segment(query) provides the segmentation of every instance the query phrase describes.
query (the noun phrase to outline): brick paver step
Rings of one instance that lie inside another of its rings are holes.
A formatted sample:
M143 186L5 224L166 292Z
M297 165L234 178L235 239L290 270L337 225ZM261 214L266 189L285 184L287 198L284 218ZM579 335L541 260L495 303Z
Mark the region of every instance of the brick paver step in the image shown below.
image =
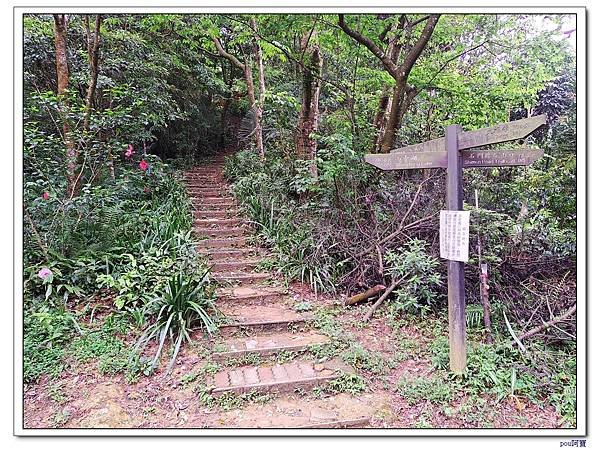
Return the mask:
M202 202L211 202L228 201L235 201L234 197L231 193L225 192L220 193L212 191L213 192L203 192L188 190L187 193L192 199L198 199Z
M225 316L229 318L230 322L220 327L222 332L234 332L241 328L246 328L251 329L255 332L259 330L286 330L293 326L296 327L302 327L314 319L311 314L303 313L299 313L284 305L276 302L267 304L247 303L241 303L233 302L223 302L219 304L219 309Z
M344 371L351 371L348 367L334 360L319 364L315 364L311 362L295 361L283 364L278 364L267 366L245 366L223 371L217 373L208 380L211 395L217 397L226 393L240 394L249 392L272 393L292 392L299 388L309 390L316 386L324 385L338 377Z
M257 284L274 278L273 275L267 272L215 272L213 269L213 278L219 282L242 285L253 284Z
M197 211L222 210L223 209L231 210L238 206L234 201L230 200L209 201L201 198L195 197L190 197L194 204L194 210Z
M219 300L235 302L236 301L261 300L269 300L280 299L286 295L286 290L279 287L246 287L222 288L218 288L216 291L218 301Z
M229 359L242 357L248 354L256 354L263 356L275 354L284 351L295 352L306 351L310 346L324 344L330 341L327 336L312 332L298 333L287 332L272 333L265 335L254 335L250 337L231 339L224 342L223 345L226 349L212 354L212 358L220 361Z
M251 329L255 332L262 331L269 331L286 330L292 327L302 327L312 319L311 315L306 317L271 319L234 321L230 323L220 325L219 328L221 333L225 335L231 332L234 332L240 329ZM231 319L231 315L227 316Z
M235 237L233 238L211 238L198 241L197 247L201 249L214 248L221 250L243 247L246 245L247 241L246 237Z
M195 185L188 183L187 186L187 190L188 194L200 197L216 197L227 196L232 197L232 192L228 188L222 187L212 184L210 185L206 184L201 187L199 185Z
M261 258L247 258L243 259L229 260L225 260L215 261L212 265L214 271L241 271L254 269L262 260Z
M201 179L210 178L217 178L224 179L222 172L223 171L217 170L210 170L206 170L193 172L194 173L189 173L185 175L185 178L189 180Z
M214 209L206 210L194 209L193 213L196 220L201 219L226 219L239 218L238 213L240 212L236 209Z
M192 181L196 180L213 179L217 179L224 180L222 173L213 171L204 171L206 172L201 172L189 173L184 175L184 179Z
M253 256L259 253L255 248L249 247L243 247L241 248L228 248L224 249L212 248L207 248L201 249L201 253L205 254L207 256L212 260L218 260L237 259L250 256Z
M335 428L351 428L358 427L363 428L370 425L371 417L367 416L364 416L353 419L349 419L337 420L325 422L315 422L297 426L293 428L297 428L328 429Z
M219 218L197 219L194 220L194 224L203 227L207 228L222 227L230 227L234 225L239 225L243 223L243 219L239 218Z
M223 196L211 196L213 197L208 196L198 195L194 193L190 193L190 198L191 196L192 201L197 200L201 204L215 204L222 205L237 204L233 196L229 195L230 196L221 195Z
M194 231L198 236L217 237L227 238L234 237L238 237L246 235L248 233L247 229L240 227L194 227Z

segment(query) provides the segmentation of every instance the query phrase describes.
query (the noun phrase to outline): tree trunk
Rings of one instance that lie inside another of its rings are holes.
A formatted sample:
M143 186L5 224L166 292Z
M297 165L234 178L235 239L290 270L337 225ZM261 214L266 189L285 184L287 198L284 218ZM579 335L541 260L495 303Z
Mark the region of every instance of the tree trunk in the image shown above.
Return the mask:
M373 144L373 149L372 153L379 153L380 146L384 131L385 131L386 117L388 114L390 102L389 103L390 91L389 87L385 86L379 101L379 103L376 114L374 118L373 125L376 133Z
M406 88L406 79L402 77L403 78L398 79L394 88L389 115L383 136L381 142L381 147L380 149L381 153L389 153L393 147L395 142L396 133L399 126L401 116L402 104L404 100Z
M317 145L312 133L317 132L319 116L319 101L321 82L321 75L323 63L323 59L318 45L313 45L309 52L309 62L305 67L303 71L303 83L301 107L298 126L298 132L296 144L296 150L298 158L311 160L310 172L316 179L317 175L316 156Z
M101 15L96 15L95 28L93 36L90 35L89 21L89 17L85 16L86 29L87 35L87 42L88 58L90 66L90 81L87 89L85 106L83 127L85 132L89 131L91 113L92 105L96 90L99 69L98 68L101 23L103 19Z
M67 112L68 108L68 100L64 97L68 88L69 82L69 73L67 53L67 40L68 16L63 14L53 14L54 22L55 52L57 79L57 93L63 128L63 137L66 147L66 167L67 189L67 195L70 199L74 196L76 188L76 170L78 157L78 153L74 142L72 138Z
M412 69L431 37L440 16L438 13L427 16L412 23L406 21L406 17L402 18L401 25L405 32L405 54L401 65L397 63L401 46L396 40L399 36L394 36L390 42L390 47L384 51L376 43L366 36L350 28L345 21L344 14L339 14L337 23L344 32L366 48L381 61L387 71L396 81L389 116L381 142L381 153L389 153L394 144L396 133L403 116L415 95L405 97L408 78ZM415 44L409 44L413 27L424 20L428 20Z
M255 129L257 148L261 159L264 160L264 153L263 134L262 121L266 87L265 89L265 83L264 68L262 54L257 35L258 32L255 18L251 18L250 22L251 26L255 33L253 39L254 55L257 66L259 87L259 97L255 107L256 117L256 131Z

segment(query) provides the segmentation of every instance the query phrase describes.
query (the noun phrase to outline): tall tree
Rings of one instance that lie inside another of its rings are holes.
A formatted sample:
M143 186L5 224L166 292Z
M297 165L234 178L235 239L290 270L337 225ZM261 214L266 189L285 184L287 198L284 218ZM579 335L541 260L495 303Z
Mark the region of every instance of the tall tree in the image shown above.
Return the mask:
M95 27L93 33L90 29L89 16L84 16L84 18L86 29L86 35L88 58L90 69L90 79L86 93L83 128L85 132L89 131L90 120L93 100L95 95L99 69L98 64L99 58L100 36L100 30L103 18L102 15L98 14L95 21Z
M255 116L254 132L258 153L264 160L264 151L262 131L262 123L258 120L262 118L262 109L260 112L260 117L256 114L257 104L256 100L251 57L246 54L244 56L244 62L242 62L234 55L226 51L219 38L213 37L212 39L219 55L225 58L235 67L243 71L247 90L247 94L249 106ZM264 89L264 73L261 81Z
M310 171L313 176L317 177L316 152L317 145L313 135L317 130L319 115L319 100L322 76L323 58L318 43L310 44L310 40L312 33L305 33L301 40L301 53L307 55L307 61L302 67L302 93L301 108L299 118L296 142L296 151L299 158L311 160Z
M76 172L78 156L78 152L74 141L72 137L67 113L68 101L66 97L69 84L69 69L67 53L67 35L69 19L68 15L62 14L53 14L54 24L55 53L57 80L57 93L62 117L63 137L66 147L66 162L67 196L71 198L74 196L77 184L76 179Z
M265 85L265 75L262 52L258 38L258 29L255 17L253 16L250 20L250 24L253 31L253 49L255 61L257 66L258 78L258 100L255 104L256 128L255 132L258 151L262 159L264 159L264 153L263 134L262 121L264 106L266 88Z
M401 16L401 26L396 30L390 30L393 36L389 41L388 48L384 50L368 37L349 27L342 13L338 17L338 23L340 27L346 34L365 47L381 61L386 71L393 77L395 82L388 111L388 104L389 100L385 100L385 95L380 104L380 116L376 124L384 129L380 142L379 151L388 154L393 147L397 131L404 115L416 95L416 89L408 84L410 73L415 64L431 37L440 15L434 14L418 19L413 22L409 21L405 16ZM414 26L426 20L425 25L419 37L413 45L409 43ZM404 53L401 63L399 63L399 56L403 49ZM404 40L398 38L398 33L403 33Z

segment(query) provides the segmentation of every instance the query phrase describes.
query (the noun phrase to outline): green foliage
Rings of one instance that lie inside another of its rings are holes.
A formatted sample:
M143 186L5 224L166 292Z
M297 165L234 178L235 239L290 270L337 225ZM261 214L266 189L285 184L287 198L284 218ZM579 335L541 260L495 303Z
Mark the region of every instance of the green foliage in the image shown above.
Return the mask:
M346 392L353 395L359 394L365 391L367 386L365 379L359 375L350 373L343 373L337 377L329 381L326 390L331 393L335 394L336 393Z
M126 371L128 368L128 360L129 352L127 347L124 342L108 332L102 329L100 330L90 330L78 339L74 340L66 352L78 362L83 363L97 359L98 371L101 374L112 375Z
M162 295L148 302L144 307L144 313L153 316L153 322L143 333L135 345L131 357L141 354L152 339L157 339L158 347L150 367L151 371L156 368L168 335L174 346L171 359L166 371L170 372L174 364L183 340L191 341L189 333L195 326L199 326L209 333L214 332L216 328L213 318L217 311L214 305L208 282L208 270L200 277L187 276L182 273L174 275L168 282Z
M389 249L384 256L388 274L394 279L403 280L398 288L394 292L396 298L394 309L398 311L424 315L428 312L437 299L437 294L434 289L441 284L440 274L437 270L439 264L438 260L426 253L425 242L415 239L406 244L405 248L399 254Z
M575 375L576 361L566 353L556 353L547 348L537 349L525 359L517 349L508 344L489 345L473 343L467 349L467 370L465 374L452 380L447 380L446 384L452 386L452 390L463 390L474 396L491 395L498 402L508 397L521 396L536 402L547 398L555 407L566 423L574 424L576 408ZM430 343L431 362L433 367L445 371L449 370L447 337L441 337Z
M23 369L23 380L28 383L37 381L43 374L55 378L63 369L64 346L79 328L75 319L72 314L62 309L49 309L44 307L36 312L31 312L24 317L24 337L23 350L24 354Z
M390 365L380 353L368 350L356 343L352 343L347 350L342 353L342 360L357 369L365 370L374 374L379 375L385 374L389 371Z
M424 400L428 401L435 404L448 404L454 397L454 386L446 380L439 378L433 378L418 377L414 378L401 378L396 385L396 391L402 395L409 405L414 405Z

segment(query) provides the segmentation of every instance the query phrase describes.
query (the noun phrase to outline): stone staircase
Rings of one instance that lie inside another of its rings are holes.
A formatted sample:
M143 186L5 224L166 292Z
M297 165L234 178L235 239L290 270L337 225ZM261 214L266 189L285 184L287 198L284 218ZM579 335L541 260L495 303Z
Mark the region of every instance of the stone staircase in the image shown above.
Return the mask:
M327 344L328 337L310 329L310 315L296 312L287 290L273 273L256 271L265 251L250 244L252 232L223 176L224 155L218 155L184 174L195 217L194 230L199 243L198 250L207 257L212 267L212 276L221 285L217 290L217 306L229 321L221 327L219 348L213 348L212 360L224 362L252 357L255 363L224 369L213 375L208 381L213 397L229 394L242 394L251 392L272 394L276 397L283 394L309 390L315 387L323 386L345 373L351 373L352 369L340 361L332 360L323 363L293 356L308 351L312 346ZM323 422L294 422L294 428L315 427L333 428L340 427L369 426L369 416L350 417L346 414L332 412L334 416ZM283 364L276 363L277 355L288 355Z

